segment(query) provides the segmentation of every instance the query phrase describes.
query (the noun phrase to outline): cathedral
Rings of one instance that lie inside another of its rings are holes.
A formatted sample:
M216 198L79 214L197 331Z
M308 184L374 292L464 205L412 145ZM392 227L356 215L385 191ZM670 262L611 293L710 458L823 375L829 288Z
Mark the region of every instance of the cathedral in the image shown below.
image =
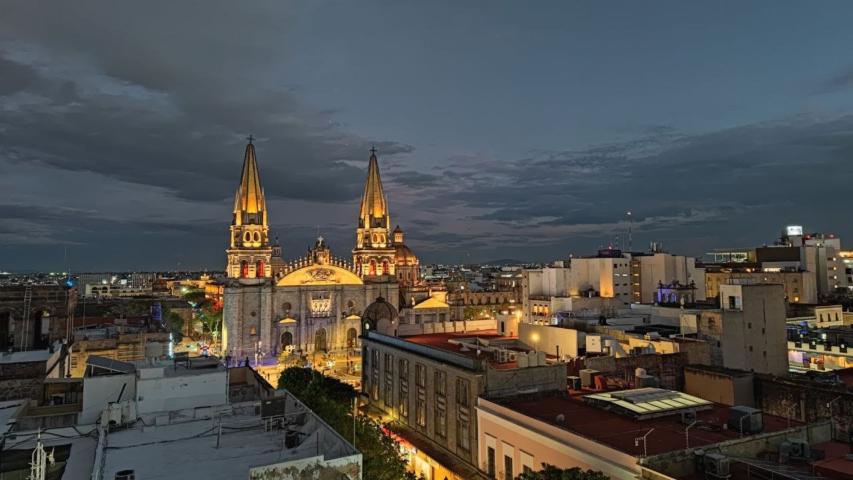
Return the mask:
M351 260L335 257L321 236L305 254L285 261L279 241L270 242L267 210L255 148L250 138L245 150L240 182L236 192L228 246L223 314L222 352L235 358L271 358L288 349L303 353L357 350L362 329L375 329L391 334L397 331L400 289L419 284L419 260L405 244L402 230L398 225L392 232L388 205L381 181L376 150L372 148L356 228L356 237Z

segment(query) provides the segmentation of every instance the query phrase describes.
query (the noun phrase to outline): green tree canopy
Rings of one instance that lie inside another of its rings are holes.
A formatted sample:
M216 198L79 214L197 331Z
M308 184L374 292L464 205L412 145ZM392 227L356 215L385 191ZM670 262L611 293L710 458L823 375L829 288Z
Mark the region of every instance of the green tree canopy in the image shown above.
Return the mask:
M515 480L609 480L608 476L599 471L587 470L585 471L577 467L566 469L561 469L552 465L547 464L543 464L543 469L537 472L530 472L519 475Z
M353 429L355 425L355 446L363 454L363 478L379 480L416 480L415 476L407 470L407 465L394 440L383 432L380 425L366 416L356 415L353 422L353 401L356 397L356 391L349 385L308 368L292 367L284 370L280 375L278 388L286 390L298 398L349 442L353 440Z

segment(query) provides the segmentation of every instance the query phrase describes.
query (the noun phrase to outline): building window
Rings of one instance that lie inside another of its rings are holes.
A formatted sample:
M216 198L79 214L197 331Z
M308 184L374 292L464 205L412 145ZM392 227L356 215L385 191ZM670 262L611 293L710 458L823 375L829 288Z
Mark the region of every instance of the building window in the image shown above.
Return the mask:
M384 402L387 407L393 408L393 356L390 354L385 354L385 363L384 376L385 380L384 397Z
M380 380L379 376L380 364L380 355L378 350L373 350L370 364L371 368L371 398L375 401L379 401L379 386Z
M467 415L460 415L457 421L457 446L461 449L465 451L469 451L470 447L470 424Z
M508 456L504 456L504 480L513 480L513 461L512 457Z
M470 396L469 387L469 381L459 378L458 377L456 387L456 400L458 405L464 407L470 407L469 400L470 402L469 394Z
M416 381L417 389L416 412L416 417L417 425L422 428L425 428L427 424L426 405L426 369L424 365L420 364L416 364Z
M425 393L424 395L419 388L416 404L416 415L417 425L422 428L426 428L426 408Z
M436 370L435 373L435 391L436 395L441 396L446 396L446 371Z
M446 392L446 376L447 378L446 371L436 370L434 376L435 402L435 431L437 436L444 438L446 437L447 427L447 417L446 413L447 409Z
M437 398L435 405L435 432L438 437L446 438L447 434L447 425L446 402L445 398Z
M408 367L408 360L402 359L399 362L399 373L398 371L399 379L399 395L398 399L399 403L399 415L408 423L409 404L408 383L409 368Z
M489 477L494 479L496 475L496 453L494 447L487 447L487 465L486 470Z

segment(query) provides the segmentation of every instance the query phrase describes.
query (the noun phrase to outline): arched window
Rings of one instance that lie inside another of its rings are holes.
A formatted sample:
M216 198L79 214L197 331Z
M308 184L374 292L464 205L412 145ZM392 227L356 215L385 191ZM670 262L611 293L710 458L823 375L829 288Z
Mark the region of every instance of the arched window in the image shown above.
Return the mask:
M250 329L250 336L256 336L257 334L257 330L256 326L252 326Z
M244 242L250 242L252 238L251 233L252 232L246 231L244 234Z
M288 302L284 302L282 305L282 312L286 314L290 312L292 308L292 305Z
M261 278L265 277L265 263L263 259L261 259L256 262L256 270L255 274L256 278Z
M260 232L257 232L257 231L253 233L253 240L256 242L260 242L261 240L261 236Z
M355 328L349 328L347 331L347 348L355 348L356 346L357 332Z
M376 275L377 273L377 265L375 260L371 259L370 262L369 274L372 275Z
M347 312L350 314L354 314L355 306L355 302L352 300L348 300L347 305Z
M283 351L287 346L289 346L293 344L293 334L290 332L284 332L281 336L281 347Z
M246 278L248 277L249 269L248 261L244 260L242 261L241 262L240 273L240 277L242 278Z
M382 274L384 275L388 275L389 273L389 263L387 260L383 260L382 265Z

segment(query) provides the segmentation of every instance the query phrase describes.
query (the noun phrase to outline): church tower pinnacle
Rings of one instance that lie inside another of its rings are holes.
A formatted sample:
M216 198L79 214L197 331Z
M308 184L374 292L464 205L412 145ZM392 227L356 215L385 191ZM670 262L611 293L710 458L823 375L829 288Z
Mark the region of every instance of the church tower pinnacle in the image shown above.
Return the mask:
M264 193L260 180L260 176L253 143L254 137L250 136L245 150L241 178L235 197L232 223L230 229L230 242L227 251L228 260L227 276L231 278L265 278L270 276L270 263L272 251L269 240L269 231Z
M353 251L353 259L357 272L362 278L375 277L387 275L393 276L395 272L394 256L395 252L392 242L390 227L390 217L387 202L382 185L376 152L376 148L371 148L367 172L367 177L361 202L356 237L356 245Z

